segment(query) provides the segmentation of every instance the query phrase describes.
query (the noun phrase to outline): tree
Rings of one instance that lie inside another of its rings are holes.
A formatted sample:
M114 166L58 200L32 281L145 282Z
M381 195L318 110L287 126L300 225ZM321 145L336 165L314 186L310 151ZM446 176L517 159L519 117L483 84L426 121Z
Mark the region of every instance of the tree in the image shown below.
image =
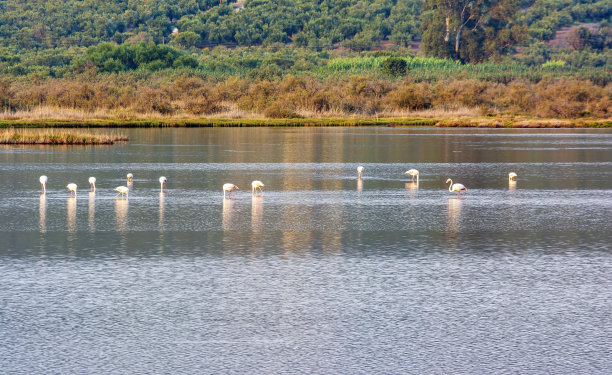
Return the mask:
M444 57L469 61L480 61L487 57L507 52L512 46L525 40L527 33L526 26L518 24L513 20L518 10L518 2L511 0L428 0L424 6L423 39L423 48L426 54L438 57Z
M201 41L200 36L194 32L190 31L186 31L178 34L172 42L186 48L192 47L196 47Z

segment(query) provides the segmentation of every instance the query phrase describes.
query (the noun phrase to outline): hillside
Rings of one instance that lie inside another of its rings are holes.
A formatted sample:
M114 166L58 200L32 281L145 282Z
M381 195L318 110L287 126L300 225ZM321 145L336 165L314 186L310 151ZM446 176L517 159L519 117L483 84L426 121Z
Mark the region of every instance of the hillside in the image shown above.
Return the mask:
M112 41L120 44L125 41L151 41L161 44L174 39L174 43L186 47L200 47L220 45L238 46L266 45L277 43L294 43L298 46L321 50L338 45L354 50L368 50L380 45L381 40L397 46L408 46L410 42L421 38L421 27L424 0L376 0L372 1L354 0L250 0L235 2L211 0L146 0L132 1L104 0L53 0L49 1L5 0L0 2L0 45L16 49L92 46L104 41ZM550 40L560 28L579 22L601 23L608 27L612 13L612 0L518 0L520 10L517 19L529 27L530 42ZM178 28L178 35L172 32Z

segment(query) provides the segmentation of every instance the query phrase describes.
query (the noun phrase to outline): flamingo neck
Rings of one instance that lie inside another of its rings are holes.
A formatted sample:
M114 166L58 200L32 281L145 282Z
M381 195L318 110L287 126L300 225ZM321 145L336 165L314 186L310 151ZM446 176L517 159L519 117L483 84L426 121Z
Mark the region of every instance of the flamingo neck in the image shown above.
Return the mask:
M449 188L449 192L450 192L454 191L452 190L452 186L453 184L452 179L449 179L450 183Z

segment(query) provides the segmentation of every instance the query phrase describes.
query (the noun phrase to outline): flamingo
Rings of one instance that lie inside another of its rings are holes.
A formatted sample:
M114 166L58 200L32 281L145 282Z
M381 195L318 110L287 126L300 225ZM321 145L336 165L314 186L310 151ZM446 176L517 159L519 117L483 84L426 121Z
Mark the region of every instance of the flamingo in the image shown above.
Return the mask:
M361 179L362 178L363 170L364 172L364 168L363 166L359 166L357 167L358 179Z
M454 185L451 178L447 179L446 183L448 183L450 182L449 188L449 192L457 191L458 197L461 197L460 191L464 190L467 191L467 188L463 185L459 183L455 183Z
M508 176L509 180L509 182L515 182L515 178L516 180L517 174L514 172L510 172Z
M128 173L127 176L127 182L128 184L132 183L133 178L133 174L132 173Z
M164 184L167 183L167 180L165 176L161 176L159 179L160 185L160 192L164 190L165 190Z
M45 175L41 175L39 179L40 182L42 186L43 192L43 194L46 194L46 184L48 180L48 177Z
M411 169L407 171L406 170L405 174L408 174L412 176L412 181L414 181L414 177L416 176L417 180L417 185L419 181L419 171L415 169Z
M72 193L74 192L74 196L76 199L77 191L77 185L74 183L69 183L67 186L70 192L70 197L72 197Z
M95 192L96 188L95 189L96 178L94 177L90 177L89 180L89 182L91 189L92 192Z
M239 190L239 189L236 185L229 183L227 183L223 185L223 190L224 198L226 198L225 193L227 190L228 194L228 199L231 199L232 194L233 190Z
M265 186L261 181L257 180L253 181L252 182L252 194L255 195L257 189L259 190L262 195L263 195L263 191L261 188Z
M126 198L129 198L129 188L125 186L119 186L114 189L114 190L119 192L117 193L121 194L122 199L125 194Z

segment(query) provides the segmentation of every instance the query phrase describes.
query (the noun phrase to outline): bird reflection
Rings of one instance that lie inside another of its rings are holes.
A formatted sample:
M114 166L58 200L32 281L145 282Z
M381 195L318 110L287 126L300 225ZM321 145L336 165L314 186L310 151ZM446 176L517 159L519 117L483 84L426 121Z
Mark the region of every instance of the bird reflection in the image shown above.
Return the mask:
M76 202L77 202L76 198L68 198L67 201L67 224L68 230L70 233L74 233L76 229Z
M252 195L252 206L251 215L252 231L262 231L263 206L263 196L258 196Z
M455 238L459 232L460 227L461 207L463 203L461 199L457 198L449 198L447 202L447 221L446 225L447 231L449 238Z
M514 190L515 190L517 186L517 182L514 180L509 180L509 190L513 191Z
M125 199L115 199L115 206L116 222L117 230L122 232L126 231L127 227L128 203L129 201Z
M39 204L39 228L40 232L45 233L46 231L46 193L45 195L44 193L40 195Z
M363 181L362 179L358 179L357 182L357 192L360 193L362 192L363 188Z
M408 193L408 196L412 198L416 197L418 194L419 185L418 182L406 182L405 185L405 187Z
M89 202L88 221L88 225L90 233L95 231L95 192L91 191L93 192L89 192Z
M165 199L165 194L162 190L159 194L159 217L158 226L160 231L164 231L164 219Z
M223 202L222 224L223 231L224 230L230 230L231 228L231 219L233 207L235 201L231 199L224 199Z

